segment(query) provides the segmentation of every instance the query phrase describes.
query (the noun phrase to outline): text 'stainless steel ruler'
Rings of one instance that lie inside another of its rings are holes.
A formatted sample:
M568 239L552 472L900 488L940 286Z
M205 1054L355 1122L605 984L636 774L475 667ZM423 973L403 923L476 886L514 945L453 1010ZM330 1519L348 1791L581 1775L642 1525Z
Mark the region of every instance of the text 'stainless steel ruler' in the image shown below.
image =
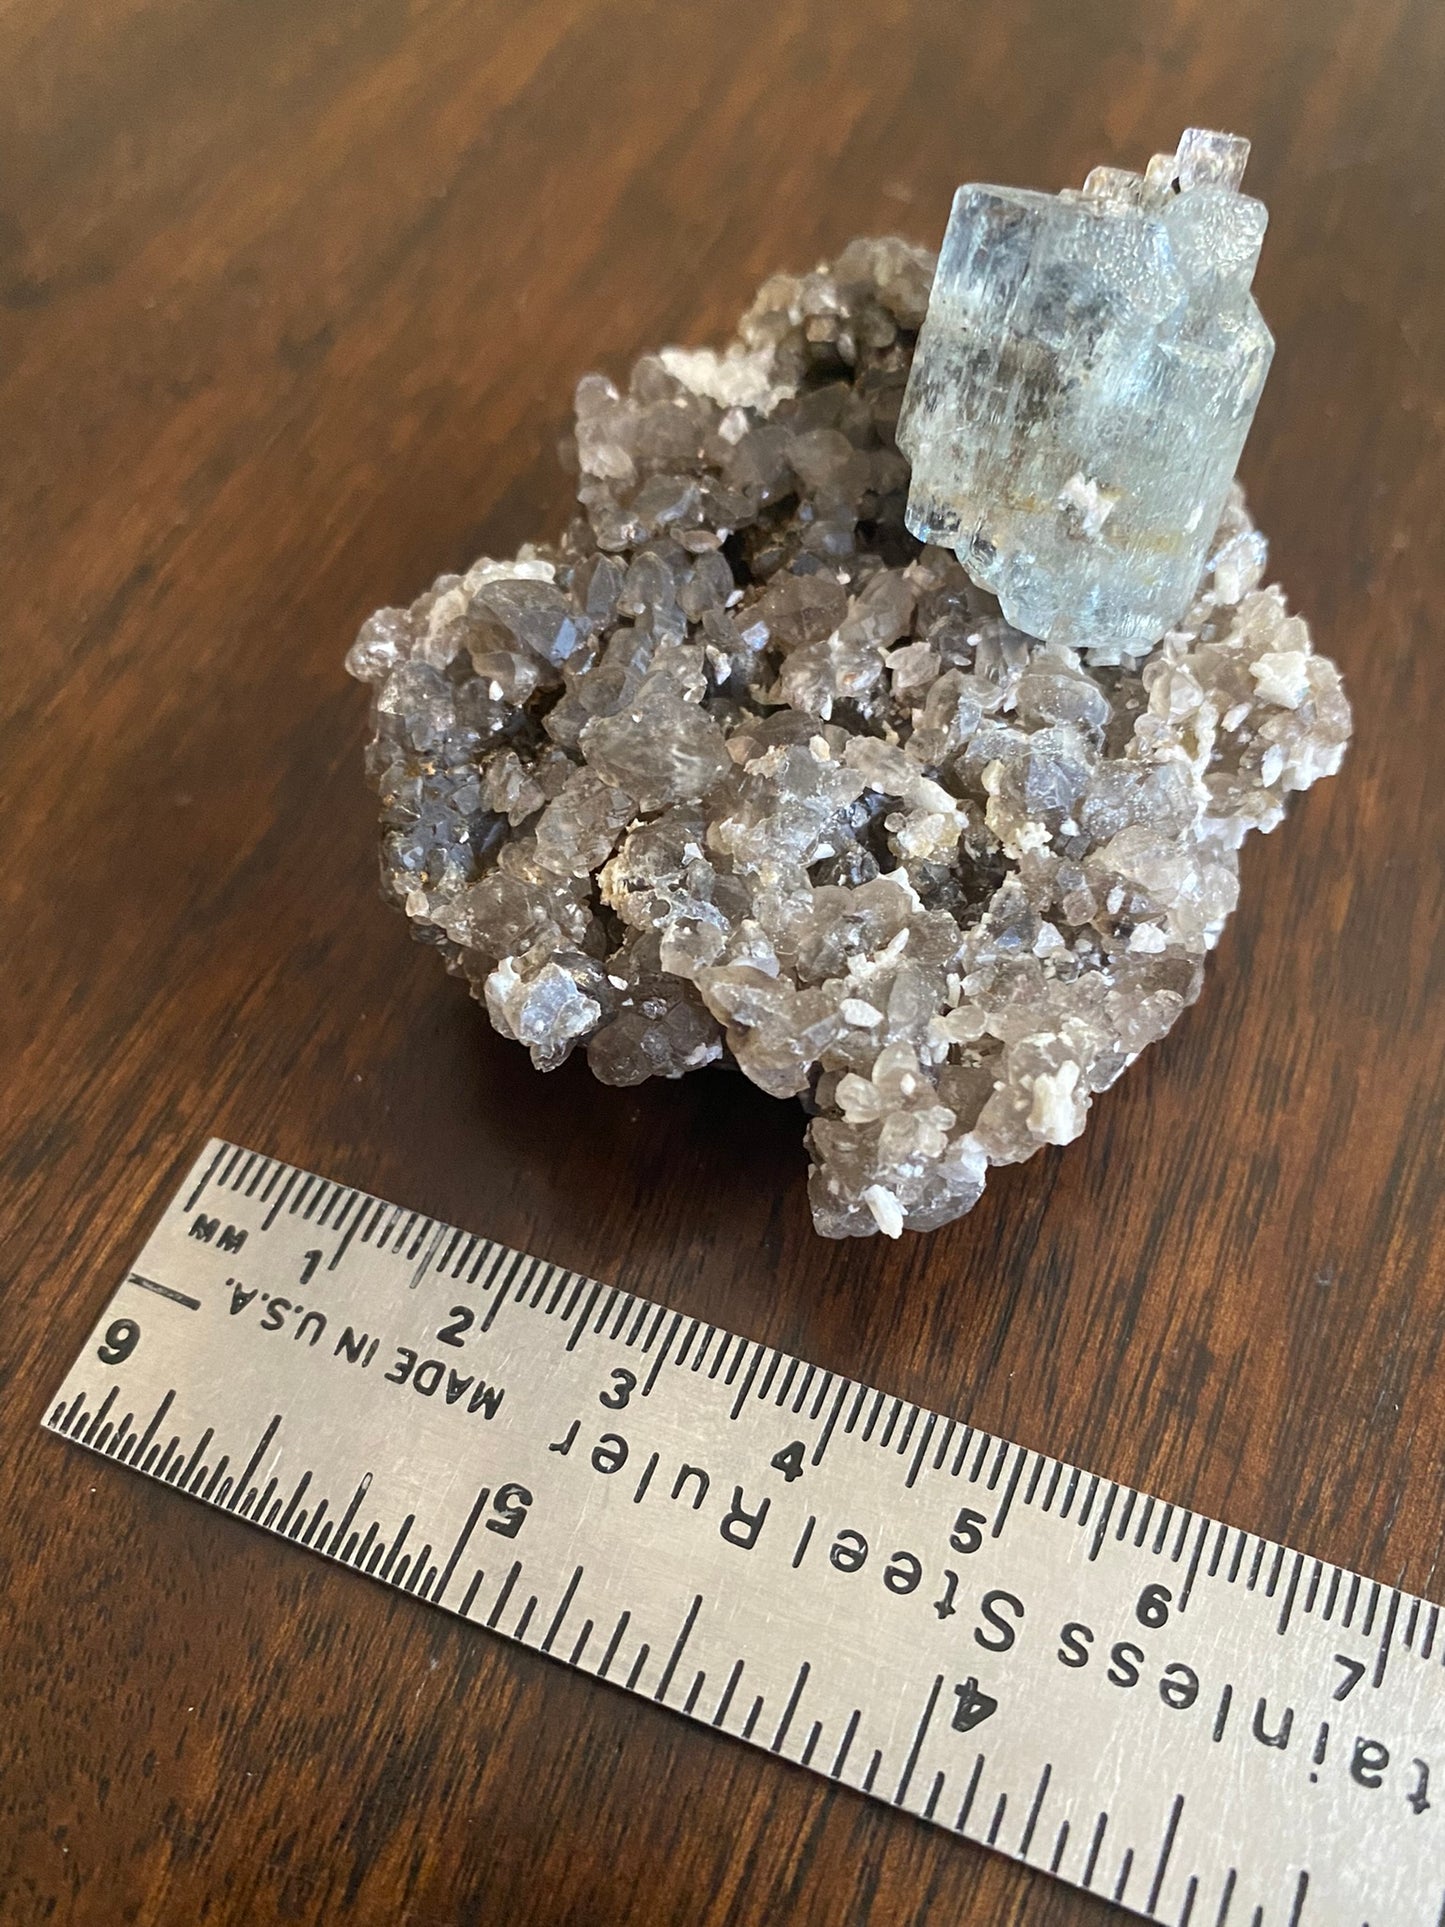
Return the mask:
M212 1140L120 1286L45 1420L51 1430L426 1601L1158 1920L1191 1927L1440 1927L1445 1920L1445 1632L1438 1607L656 1305L260 1155Z

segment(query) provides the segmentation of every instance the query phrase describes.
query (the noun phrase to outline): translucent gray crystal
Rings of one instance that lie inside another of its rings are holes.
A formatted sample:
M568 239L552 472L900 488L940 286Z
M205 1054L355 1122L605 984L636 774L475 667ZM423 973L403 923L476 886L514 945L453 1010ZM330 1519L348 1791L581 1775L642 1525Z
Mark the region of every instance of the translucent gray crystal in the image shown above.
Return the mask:
M1123 652L1147 649L1182 618L1199 579L1270 364L1274 344L1249 290L1267 219L1264 205L1237 192L1250 145L1238 137L1190 129L1175 155L1155 155L1145 174L1096 168L1080 193L965 186L956 193L897 435L914 466L906 522L917 537L954 548L973 581L998 595L1006 619L1029 636L1076 646L1110 645Z
M1235 903L1239 843L1281 820L1285 796L1337 768L1350 726L1339 678L1277 589L1260 587L1266 551L1236 491L1227 498L1176 626L1142 657L1113 639L1091 650L1023 635L945 547L920 545L904 526L909 473L895 430L934 264L920 249L888 240L853 242L830 267L768 280L725 351L667 349L639 360L624 391L598 375L578 385L579 515L558 543L442 577L407 610L384 609L365 624L347 663L374 691L369 773L381 797L383 888L485 1007L494 1026L550 1070L580 1046L600 1079L622 1086L723 1061L807 1110L814 1222L829 1237L934 1228L973 1206L989 1169L1078 1136L1090 1104L1198 993L1203 961Z

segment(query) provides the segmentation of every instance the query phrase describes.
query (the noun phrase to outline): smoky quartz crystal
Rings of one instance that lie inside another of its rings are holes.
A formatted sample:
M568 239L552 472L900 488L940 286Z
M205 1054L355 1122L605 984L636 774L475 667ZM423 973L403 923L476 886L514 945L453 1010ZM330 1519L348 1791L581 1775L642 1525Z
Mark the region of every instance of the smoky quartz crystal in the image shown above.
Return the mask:
M1203 962L1236 902L1240 842L1279 823L1287 796L1337 768L1350 728L1339 675L1264 576L1265 548L1236 489L1207 506L1211 526L1170 536L1194 560L1189 594L1145 647L1133 630L1035 639L944 545L920 542L906 524L911 474L896 429L934 274L930 255L892 239L853 241L831 265L766 282L725 350L667 349L640 359L624 387L592 374L576 390L577 514L559 541L443 576L408 609L383 609L364 625L347 664L374 692L368 771L381 799L384 892L543 1071L581 1049L602 1081L623 1086L729 1061L773 1096L802 1100L816 1228L830 1237L935 1229L977 1202L988 1170L1077 1137L1092 1103L1198 994ZM1082 458L1073 511L1087 526L1113 473ZM978 451L973 488L998 471L998 440ZM950 434L965 453L974 430L961 414ZM1136 526L1121 500L1101 526Z

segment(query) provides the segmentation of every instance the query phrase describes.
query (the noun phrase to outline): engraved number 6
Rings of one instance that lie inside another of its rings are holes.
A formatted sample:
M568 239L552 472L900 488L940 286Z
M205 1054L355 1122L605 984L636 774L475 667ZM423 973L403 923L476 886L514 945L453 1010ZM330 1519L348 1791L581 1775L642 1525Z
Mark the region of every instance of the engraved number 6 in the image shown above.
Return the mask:
M105 1364L114 1366L124 1362L132 1354L140 1338L140 1328L134 1320L127 1318L114 1320L107 1328L103 1342L98 1349L97 1356Z

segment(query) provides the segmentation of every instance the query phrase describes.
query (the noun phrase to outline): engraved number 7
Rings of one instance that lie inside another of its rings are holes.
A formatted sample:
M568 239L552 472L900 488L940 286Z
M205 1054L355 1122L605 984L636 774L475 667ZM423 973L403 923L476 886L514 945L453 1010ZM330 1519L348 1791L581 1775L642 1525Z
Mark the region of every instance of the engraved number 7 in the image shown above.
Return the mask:
M1335 1689L1332 1697L1337 1702L1344 1701L1359 1682L1366 1670L1366 1663L1341 1654L1335 1654L1335 1662L1345 1669L1346 1676Z

